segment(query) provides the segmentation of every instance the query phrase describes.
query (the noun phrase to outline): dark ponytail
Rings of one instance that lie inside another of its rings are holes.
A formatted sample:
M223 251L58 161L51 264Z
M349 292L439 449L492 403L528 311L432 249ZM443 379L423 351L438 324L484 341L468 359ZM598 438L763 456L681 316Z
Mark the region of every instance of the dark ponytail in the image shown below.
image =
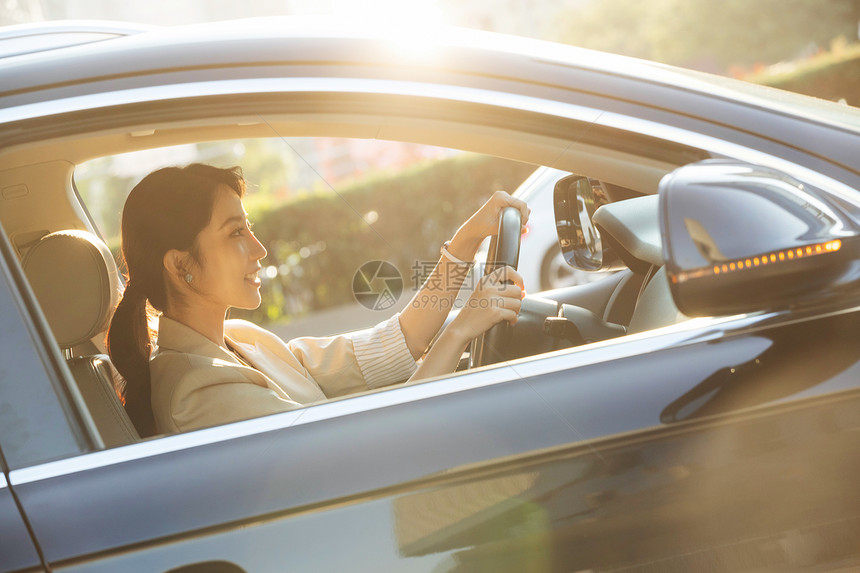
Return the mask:
M122 257L127 276L126 289L113 315L107 337L107 346L112 362L126 381L124 396L125 408L142 438L156 433L151 403L151 389L149 360L154 344L151 324L158 311L164 311L167 300L167 285L163 272L163 257L171 249L187 251L196 258L197 235L209 224L219 185L226 185L242 198L245 187L240 168L222 169L200 164L193 164L183 168L171 167L158 170L148 175L136 185L127 198L122 215Z
M142 437L153 435L155 431L151 402L149 358L151 354L153 338L149 323L152 314L145 295L130 281L127 285L122 298L114 311L107 337L107 348L114 365L125 379L126 383L123 399L128 413L133 423Z

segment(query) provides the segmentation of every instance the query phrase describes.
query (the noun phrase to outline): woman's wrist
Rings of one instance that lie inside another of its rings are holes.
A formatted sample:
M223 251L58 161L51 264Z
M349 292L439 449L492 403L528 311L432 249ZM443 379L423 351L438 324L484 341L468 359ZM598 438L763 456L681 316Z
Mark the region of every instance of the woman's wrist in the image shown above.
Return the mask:
M463 261L473 261L482 241L481 238L475 238L465 237L459 230L449 242L448 240L447 248L448 252L455 257Z
M464 349L466 345L470 343L473 337L468 334L469 329L464 327L459 319L459 314L445 329L442 335L449 336L453 344Z

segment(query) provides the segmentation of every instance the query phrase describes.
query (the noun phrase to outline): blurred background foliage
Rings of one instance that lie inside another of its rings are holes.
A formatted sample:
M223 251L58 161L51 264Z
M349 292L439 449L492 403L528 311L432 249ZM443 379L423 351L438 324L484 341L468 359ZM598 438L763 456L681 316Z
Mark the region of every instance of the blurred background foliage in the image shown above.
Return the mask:
M263 304L255 311L234 311L231 315L261 322L289 320L314 311L354 302L351 288L354 274L363 263L375 260L385 260L396 266L404 280L404 296L409 296L424 269L438 260L439 246L497 189L513 190L534 170L534 166L487 156L463 154L454 157L421 163L394 174L374 175L338 188L337 192L318 193L268 209L249 211L255 233L270 253L263 261Z
M556 40L580 46L718 73L798 58L828 47L840 36L843 42L857 40L860 4L857 0L699 0L597 0L565 9L556 20L557 24L551 35Z
M0 5L0 25L59 19L96 19L170 25L240 18L294 15L314 15L343 20L359 26L365 21L398 29L424 29L429 26L452 25L551 40L720 73L739 67L746 68L792 60L830 46L832 39L842 37L850 43L857 41L860 12L859 0L361 0L201 0L129 2L113 0L1 0Z
M860 44L848 45L838 41L833 44L833 50L818 53L813 57L797 62L788 62L770 66L762 70L758 70L744 77L746 80L833 101L842 101L852 106L860 106Z

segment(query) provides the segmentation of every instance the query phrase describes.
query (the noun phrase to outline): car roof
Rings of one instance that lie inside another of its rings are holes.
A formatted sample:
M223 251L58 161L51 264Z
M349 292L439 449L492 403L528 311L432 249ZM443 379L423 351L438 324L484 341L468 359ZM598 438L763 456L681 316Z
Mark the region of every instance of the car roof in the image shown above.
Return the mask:
M524 128L534 140L511 139L515 155L481 132L467 145L450 130L434 143L577 171L585 156L565 152L564 165L545 146L547 136L552 146L586 132L602 157L607 146L623 155L631 153L662 162L646 179L653 183L669 164L678 165L698 159L702 151L731 155L721 143L727 134L735 142L805 160L819 172L850 179L860 176L853 147L860 130L860 109L635 59L537 40L459 28L412 29L289 17L240 20L161 28L54 50L24 54L2 60L4 81L0 86L0 136L8 149L26 151L25 146L111 129L124 148L170 144L168 134L181 134L187 143L187 124L195 117L208 124L224 116L232 126L258 122L261 115L302 122L308 113L337 114L337 135L380 137L380 130L368 126L368 111L380 114L371 121L388 126L388 117L410 107L432 122L448 114L448 127L497 123L510 134ZM385 127L383 137L426 139L411 110L399 119L410 122L406 133ZM151 133L152 121L160 125L159 138L135 143L121 135L133 126L132 134ZM605 173L593 175L620 185L636 187L630 179L612 181ZM90 159L103 152L84 145Z
M522 74L525 81L564 83L562 70L584 70L682 89L785 113L860 133L860 109L733 79L622 56L528 38L460 28L409 29L307 17L254 18L172 27L156 27L110 22L47 23L32 27L25 36L26 26L0 28L0 55L4 54L3 45L40 37L46 47L27 52L19 49L13 61L4 60L5 78L0 94L51 88L62 82L78 84L97 81L107 76L146 74L154 69L249 65L325 61L363 65L374 62L394 68L406 65L429 71L435 68L485 74L488 79L496 75ZM50 45L78 46L57 52ZM636 93L630 96L647 98L647 94ZM112 42L97 42L111 37Z
M50 21L0 27L0 59L9 58L22 55L56 50L68 47L107 40L153 30L154 26L107 21L70 20L66 21Z

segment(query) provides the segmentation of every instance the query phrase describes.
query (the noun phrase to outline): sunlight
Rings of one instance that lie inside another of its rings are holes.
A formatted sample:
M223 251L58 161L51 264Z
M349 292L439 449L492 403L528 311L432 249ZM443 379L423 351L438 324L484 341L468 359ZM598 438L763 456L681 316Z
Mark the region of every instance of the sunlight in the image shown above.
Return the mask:
M428 60L432 53L430 47L440 27L448 23L443 9L436 0L368 0L358 3L348 0L335 0L334 5L337 14L354 22L359 26L378 30L383 35L391 39L392 45L390 54L397 59L419 62Z
M368 22L376 26L397 29L402 27L413 28L417 27L424 28L438 26L444 24L443 11L436 0L364 0L358 3L351 0L334 0L335 14L362 22Z

